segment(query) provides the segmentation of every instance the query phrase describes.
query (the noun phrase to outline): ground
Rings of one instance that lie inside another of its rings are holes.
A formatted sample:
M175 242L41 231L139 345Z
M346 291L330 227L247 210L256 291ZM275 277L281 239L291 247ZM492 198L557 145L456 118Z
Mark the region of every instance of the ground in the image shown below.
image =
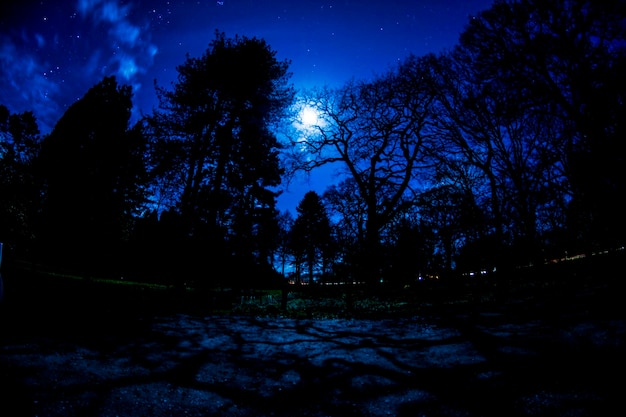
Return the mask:
M442 416L583 416L614 415L622 406L626 321L612 287L600 286L566 295L488 305L425 310L423 314L373 319L339 318L321 319L186 313L137 308L130 311L110 300L83 299L80 304L43 290L36 298L37 306L24 301L11 303L10 285L6 285L2 319L3 331L0 347L0 376L2 380L2 415L47 416Z

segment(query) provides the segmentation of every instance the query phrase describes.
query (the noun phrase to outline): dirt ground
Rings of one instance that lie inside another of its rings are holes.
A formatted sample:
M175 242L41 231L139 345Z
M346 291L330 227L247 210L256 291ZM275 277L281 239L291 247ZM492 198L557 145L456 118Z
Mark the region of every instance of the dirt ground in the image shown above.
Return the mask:
M457 308L410 317L373 320L240 317L145 311L133 314L111 302L105 303L86 298L79 307L43 290L36 300L13 301L7 284L2 312L2 335L0 341L0 414L10 416L454 416L610 416L623 409L624 348L626 344L626 320L610 287L561 299L514 303L469 309Z

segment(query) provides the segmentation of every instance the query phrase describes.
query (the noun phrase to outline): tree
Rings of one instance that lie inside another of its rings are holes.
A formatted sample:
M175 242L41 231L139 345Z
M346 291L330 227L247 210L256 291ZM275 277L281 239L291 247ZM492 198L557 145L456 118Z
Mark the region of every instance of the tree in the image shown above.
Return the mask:
M34 237L34 220L38 203L38 191L35 183L32 163L39 149L39 131L35 117L31 112L27 112L19 114L11 114L7 107L0 105L0 196L0 242L5 243L5 251L12 250L26 252L32 244Z
M281 276L286 277L286 270L287 260L290 252L289 248L290 244L289 240L290 238L289 234L293 227L294 221L292 214L288 211L281 212L278 217L279 232L278 236L277 253L279 258L280 270Z
M145 151L143 137L138 130L129 128L132 103L132 94L130 86L119 86L114 77L105 77L102 81L90 89L85 96L70 106L49 135L44 138L37 162L38 173L42 182L44 198L41 213L41 230L46 253L75 264L97 262L100 268L110 267L119 255L120 245L128 240L135 217L141 210L145 201L144 191L145 173L144 157Z
M298 168L308 171L329 163L340 163L346 174L355 184L359 200L363 202L365 209L365 233L361 265L363 278L371 284L379 280L380 232L397 213L411 203L416 191L416 181L419 173L428 168L428 148L431 106L434 96L426 60L412 56L396 69L370 82L351 82L336 91L321 90L307 100L320 111L320 121L315 133L299 139L294 143L299 158Z
M453 186L463 197L462 201L478 204L487 221L481 229L467 230L469 240L482 239L488 234L503 248L516 246L514 252L525 257L515 262L527 262L537 254L537 247L548 217L561 208L566 191L563 186L564 175L563 149L560 142L559 122L549 115L549 104L524 101L505 88L502 84L491 79L485 80L474 69L474 56L462 47L439 57L432 62L439 93L437 101L437 136L441 141L440 145L437 183L439 188ZM498 262L504 262L504 256L497 256ZM473 233L480 230L482 236Z
M472 229L479 227L480 222L471 223L467 220L477 220L475 214L478 210L473 203L473 198L452 185L441 185L424 192L419 199L419 213L422 225L437 236L437 244L433 254L438 256L442 262L436 267L440 272L449 273L453 268L453 262L459 246L471 239L465 239Z
M366 207L359 195L355 181L350 177L336 185L329 186L323 194L323 199L330 215L334 220L333 224L334 238L336 246L336 256L341 259L341 263L338 267L342 270L339 274L341 279L355 281L359 279L360 250L365 246L365 231Z
M597 2L589 0L513 0L496 2L491 8L473 18L460 38L461 47L471 55L473 69L478 79L488 80L517 101L543 108L552 118L552 125L560 127L561 150L565 157L564 166L572 199L571 210L574 227L580 232L579 240L597 246L614 246L622 244L625 232L624 203L613 198L625 192L624 143L626 109L624 105L626 86L623 75L626 70L626 28L624 21L626 6L624 2Z
M146 127L153 138L152 151L153 171L158 177L156 195L166 195L170 190L175 193L166 199L173 202L183 221L186 235L205 242L209 251L218 246L227 246L234 257L233 267L267 265L269 260L277 231L275 203L276 193L271 189L281 182L281 169L278 156L279 142L270 128L293 100L293 90L288 84L288 61L280 62L265 41L255 38L237 37L230 40L218 32L204 55L199 58L187 57L185 63L177 67L179 76L171 91L157 87L161 108L146 120Z
M330 222L325 208L319 195L315 191L310 191L305 194L303 198L296 208L298 214L291 230L291 245L296 256L296 260L302 259L308 266L309 285L314 283L314 272L316 268L324 259L328 249L331 244L331 235ZM297 272L301 268L297 265Z
M421 213L417 210L413 210L396 219L391 225L387 240L386 251L387 257L386 261L388 272L385 280L396 286L402 286L414 284L417 280L426 276L439 275L439 265L435 265L434 235L430 226L420 219Z

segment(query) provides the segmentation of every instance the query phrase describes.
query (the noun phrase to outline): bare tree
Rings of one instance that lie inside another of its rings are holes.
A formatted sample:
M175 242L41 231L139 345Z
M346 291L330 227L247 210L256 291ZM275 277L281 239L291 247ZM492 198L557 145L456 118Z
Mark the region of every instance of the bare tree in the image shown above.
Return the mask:
M490 227L483 228L482 232L490 235L503 245L522 244L528 250L536 244L543 220L539 214L547 212L547 207L564 194L558 192L558 186L563 180L563 163L559 149L559 133L545 106L522 99L493 80L484 80L473 69L473 56L461 47L452 53L438 57L432 65L437 78L438 93L437 108L437 138L441 141L437 155L441 162L439 168L439 185L453 186L461 191L461 195L470 196L482 205L484 213L489 213ZM470 170L474 173L470 178L467 174Z
M624 73L626 69L626 27L624 23L626 4L622 1L607 2L586 0L502 0L473 18L460 38L460 46L472 59L472 69L477 79L496 87L501 105L509 102L530 104L542 107L551 117L551 126L561 126L559 152L563 159L568 186L572 195L570 208L582 245L617 245L624 244L624 202L615 200L615 195L623 194L625 189L624 160L624 119L626 115Z
M363 276L370 284L379 279L380 232L396 214L412 201L417 190L416 181L419 172L430 167L428 147L431 106L434 96L425 59L411 56L396 69L369 82L351 82L336 91L326 89L312 93L307 99L307 105L316 108L319 113L319 120L312 131L293 141L298 168L307 171L332 163L341 163L342 170L354 183L356 192L365 209L365 233L362 251Z

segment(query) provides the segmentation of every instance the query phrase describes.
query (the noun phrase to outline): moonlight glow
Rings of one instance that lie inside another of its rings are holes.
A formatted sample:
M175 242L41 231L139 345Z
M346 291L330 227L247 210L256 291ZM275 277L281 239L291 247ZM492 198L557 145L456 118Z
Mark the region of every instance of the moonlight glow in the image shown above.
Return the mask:
M308 127L315 126L320 124L320 119L318 111L314 108L309 106L305 106L300 113L300 122L304 127Z

